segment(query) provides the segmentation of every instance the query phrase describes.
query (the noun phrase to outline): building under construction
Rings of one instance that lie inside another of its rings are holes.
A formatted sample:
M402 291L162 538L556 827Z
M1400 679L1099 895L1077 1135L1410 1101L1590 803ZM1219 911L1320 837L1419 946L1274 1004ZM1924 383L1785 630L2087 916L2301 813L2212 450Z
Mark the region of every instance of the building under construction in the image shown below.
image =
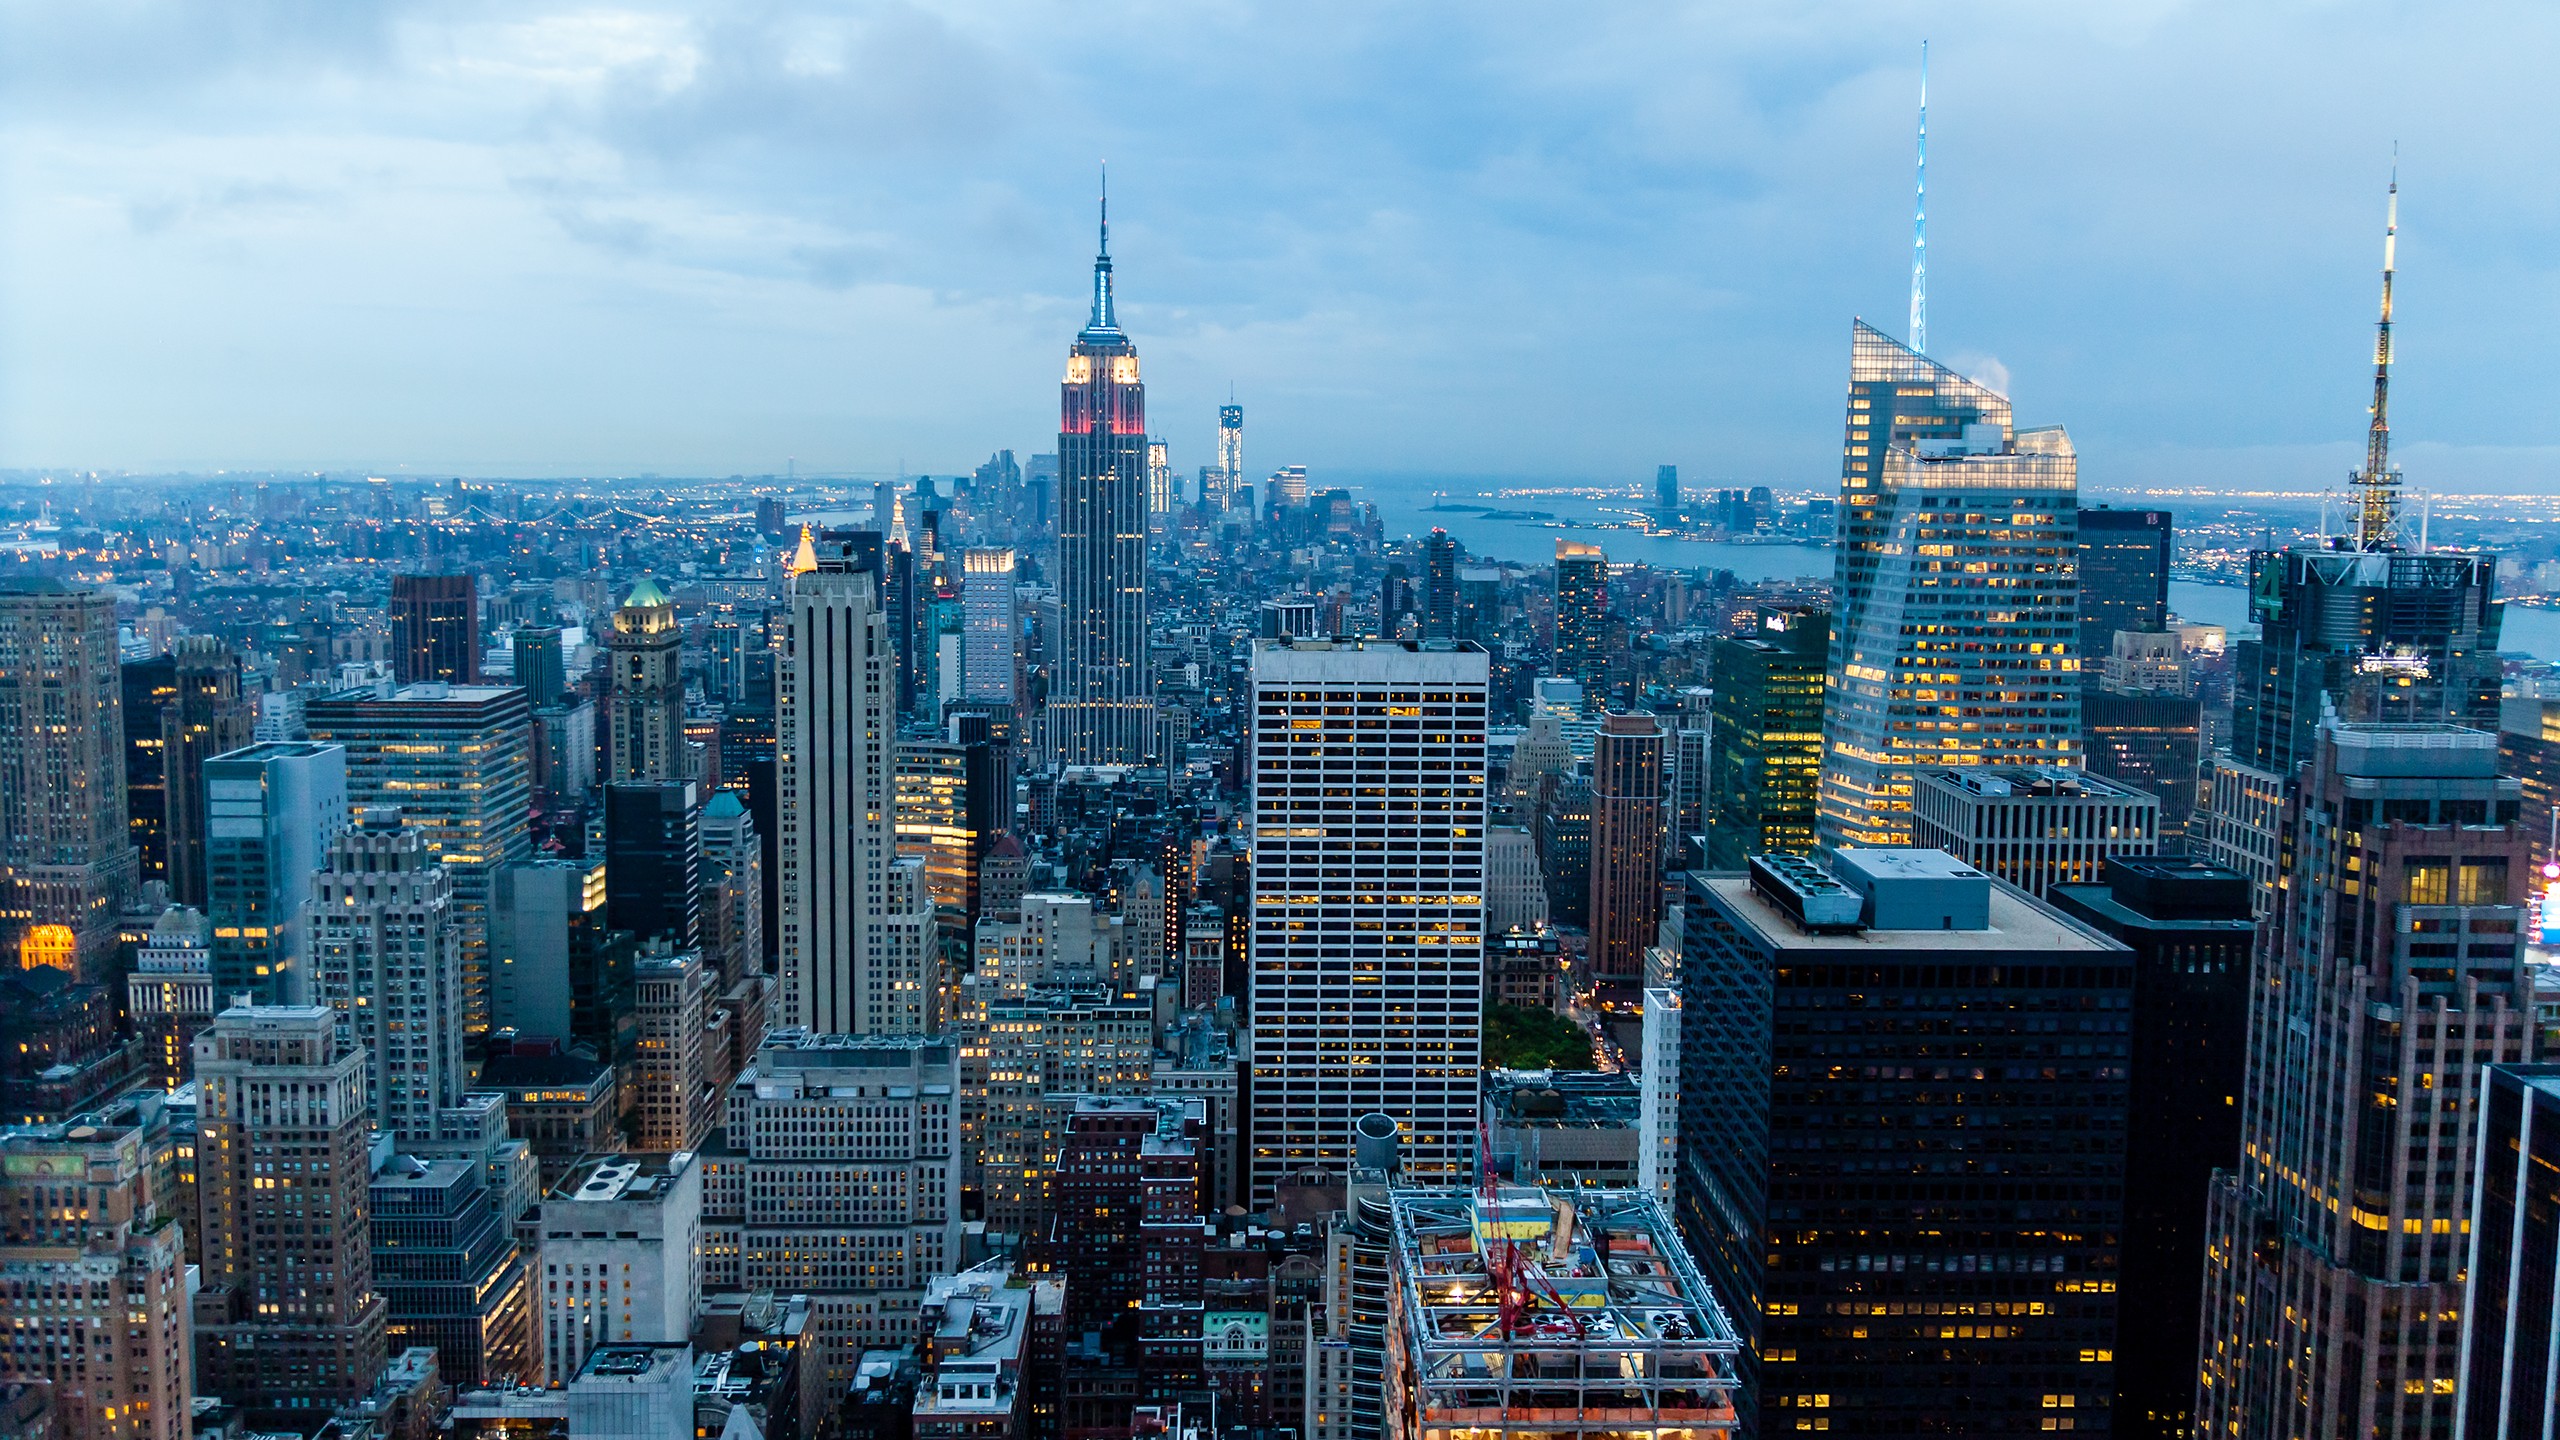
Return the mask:
M1492 1184L1481 1190L1397 1190L1391 1195L1394 1295L1389 1319L1384 1431L1389 1440L1540 1440L1546 1437L1696 1437L1730 1432L1734 1426L1739 1339L1655 1197L1638 1190L1568 1191Z

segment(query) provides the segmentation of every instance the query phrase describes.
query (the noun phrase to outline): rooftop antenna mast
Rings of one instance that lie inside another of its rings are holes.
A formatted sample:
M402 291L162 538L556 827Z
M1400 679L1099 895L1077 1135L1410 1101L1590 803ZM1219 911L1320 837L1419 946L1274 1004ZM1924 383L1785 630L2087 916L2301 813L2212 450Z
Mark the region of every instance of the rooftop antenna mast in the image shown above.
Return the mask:
M1925 202L1927 43L1925 39L1922 46L1915 196L1914 246L1908 331L1910 349L1917 353L1926 353L1926 261Z
M2380 311L2375 351L2375 377L2365 467L2350 480L2360 496L2356 536L2358 548L2369 551L2386 549L2393 545L2401 474L2390 467L2387 396L2392 347L2392 314L2396 245L2397 184L2396 146L2387 210Z

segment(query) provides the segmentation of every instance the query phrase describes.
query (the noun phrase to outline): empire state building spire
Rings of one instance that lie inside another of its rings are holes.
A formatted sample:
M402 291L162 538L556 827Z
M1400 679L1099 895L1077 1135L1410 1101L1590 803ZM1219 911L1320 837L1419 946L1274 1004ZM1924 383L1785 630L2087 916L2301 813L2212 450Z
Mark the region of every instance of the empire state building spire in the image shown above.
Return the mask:
M1120 335L1112 293L1112 265L1108 250L1108 208L1106 167L1100 201L1100 225L1099 246L1094 268L1092 309L1084 335L1098 337Z
M1152 674L1147 662L1147 427L1139 358L1114 309L1106 190L1090 319L1070 348L1062 387L1058 453L1057 583L1059 594L1059 652L1044 718L1047 751L1059 764L1143 764L1153 742Z

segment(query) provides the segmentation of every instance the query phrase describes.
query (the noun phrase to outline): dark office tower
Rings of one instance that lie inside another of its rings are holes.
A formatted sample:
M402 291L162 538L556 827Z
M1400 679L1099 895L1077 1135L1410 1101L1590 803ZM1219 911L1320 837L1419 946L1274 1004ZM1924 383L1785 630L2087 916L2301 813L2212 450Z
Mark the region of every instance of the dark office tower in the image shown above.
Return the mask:
M1854 847L1835 852L1828 873L1803 856L1755 859L1748 874L1691 871L1683 908L1682 1013L1677 1209L1703 1272L1743 1334L1741 1436L1775 1436L1828 1417L1830 1430L1869 1435L2035 1435L2067 1416L2079 1432L2109 1433L2128 1097L2126 1020L2134 963L2126 947L1935 851Z
M537 709L559 703L567 693L562 629L555 625L519 625L513 636L514 682L526 692L528 703Z
M176 694L175 661L165 653L150 660L126 662L120 668L129 837L138 855L138 881L168 880L168 799L160 715Z
M1391 563L1381 581L1377 634L1383 638L1399 638L1405 618L1419 613L1420 605L1409 573L1401 563Z
M605 641L610 674L610 762L607 780L669 781L692 778L692 768L684 733L684 685L680 657L682 636L673 602L651 581L643 577L614 614Z
M367 1394L386 1359L386 1302L372 1279L365 1055L330 1006L229 1008L195 1041L195 1073L200 1091L195 1189L202 1226L202 1286L195 1299L197 1393L231 1399L259 1417L322 1411Z
M689 781L631 781L606 786L605 825L607 903L609 927L630 932L641 941L664 940L679 952L699 945L701 853L700 813L695 784Z
M1762 630L1749 638L1718 640L1714 651L1705 869L1742 871L1753 854L1810 853L1815 843L1830 616L1817 612L1775 612L1764 619Z
M480 679L478 606L474 578L467 574L453 575L395 575L392 579L390 606L393 675L399 684L435 681L476 685Z
M2240 1156L2211 1189L2196 1433L2219 1436L2425 1436L2447 1434L2459 1399L2458 1327L2472 1240L2481 1097L2490 1064L2535 1060L2532 981L2520 947L2530 845L2518 818L2520 784L2498 775L2495 735L2446 725L2371 725L2329 719L2286 796L2280 820L2285 871L2256 956Z
M1425 542L1425 569L1422 611L1424 639L1458 639L1458 614L1459 555L1457 543L1445 530L1435 528Z
M2237 1159L2240 1142L2238 1099L2245 1081L2250 966L2255 933L2248 877L2217 866L2176 858L2118 857L2108 860L2104 885L2056 885L2049 897L2057 910L2130 946L2134 963L2127 1172L2138 1181L2126 1189L2112 1432L2121 1440L2181 1440L2190 1435L2196 1384L2194 1341L2204 1311L2200 1262L2205 1253L2206 1203L2214 1172Z
M1588 927L1591 922L1590 908L1594 795L1589 781L1574 776L1556 783L1537 813L1536 847L1556 920L1569 926Z
M117 918L136 886L138 863L130 841L114 594L42 578L0 580L0 944L15 952L14 967L54 966L96 980L118 944Z
M249 745L255 736L256 704L242 695L240 656L212 636L187 636L176 641L171 652L175 693L160 715L167 807L167 876L175 903L201 908L206 904L204 762L210 757Z
M2122 510L2101 506L2080 509L2078 557L2082 668L2086 671L2111 652L2113 634L2118 631L2158 632L2167 629L2168 589L2173 551L2173 516L2162 510Z
M1555 632L1554 673L1584 685L1584 714L1597 714L1605 708L1608 661L1606 636L1609 607L1607 557L1600 546L1561 539L1556 544Z
M2521 1440L2554 1434L2554 1396L2560 1396L2560 1355L2549 1342L2560 1326L2560 1064L2490 1066L2482 1108L2482 1167L2463 1321L2464 1371L2453 1434L2461 1440Z
M1603 719L1596 742L1592 771L1592 821L1589 870L1590 970L1598 982L1641 986L1644 951L1655 942L1660 919L1666 732L1651 714L1610 713Z
M2162 853L2190 853L2202 849L2201 837L2189 835L2200 798L2203 714L2200 700L2174 694L2122 693L2093 685L2083 689L2082 710L2086 770L2092 774L2139 790L2159 799L2158 840Z
M1826 706L1820 830L1825 845L1895 846L1908 843L1913 769L1988 764L2076 765L2080 738L2079 678L2068 652L2079 636L2077 592L2072 567L2056 563L2076 546L2076 454L2061 428L2013 429L2010 401L1858 321L1853 336L1829 671L1837 687Z
M1680 512L1681 494L1677 466L1666 464L1658 466L1654 484L1654 501L1657 518L1665 521L1676 518Z
M787 534L787 521L784 500L774 497L762 497L757 500L755 512L757 532L771 539L784 539Z
M1139 764L1149 751L1153 728L1152 677L1147 655L1147 434L1138 355L1115 317L1105 209L1090 320L1072 345L1062 392L1056 582L1060 590L1058 664L1047 701L1048 751L1061 764Z

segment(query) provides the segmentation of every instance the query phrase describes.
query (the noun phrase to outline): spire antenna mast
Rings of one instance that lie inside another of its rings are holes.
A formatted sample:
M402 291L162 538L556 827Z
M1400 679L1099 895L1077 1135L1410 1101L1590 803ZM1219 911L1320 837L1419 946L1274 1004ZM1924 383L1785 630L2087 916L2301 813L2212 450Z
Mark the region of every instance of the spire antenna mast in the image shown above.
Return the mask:
M2365 467L2351 479L2360 497L2356 538L2357 548L2370 551L2389 548L2394 543L2401 476L2389 463L2388 386L2392 350L2393 290L2396 265L2397 170L2396 147L2388 195L2380 309L2375 348L2374 392L2371 406Z
M1926 240L1925 217L1926 129L1926 98L1928 42L1924 39L1921 52L1920 95L1915 183L1915 228L1908 331L1909 348L1918 353L1926 352Z

